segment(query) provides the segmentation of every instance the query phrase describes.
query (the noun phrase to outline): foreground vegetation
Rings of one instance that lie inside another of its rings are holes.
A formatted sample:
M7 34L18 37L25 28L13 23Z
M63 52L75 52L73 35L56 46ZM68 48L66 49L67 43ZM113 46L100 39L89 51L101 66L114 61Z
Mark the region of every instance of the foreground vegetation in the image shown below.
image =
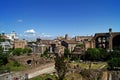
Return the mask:
M28 54L30 51L31 50L27 48L23 49L18 48L20 49L16 48L17 49L9 49L9 51L7 52L3 52L3 50L1 46L0 47L0 73L3 73L13 71L19 71L27 69L26 68L26 67L18 63L17 61L11 60L8 58L12 55L16 55L19 56L20 54L24 54L28 55ZM10 53L13 52L13 54ZM21 51L23 52L20 52ZM18 52L19 52L19 53L18 54Z
M74 66L79 65L80 68L83 69L89 69L89 67L92 69L101 69L106 67L107 65L107 63L105 62L79 62L81 63L77 62L74 62L70 65Z
M16 61L13 61L9 60L9 62L6 66L11 70L9 71L22 71L26 69L26 67L25 66L20 64Z
M101 77L102 75L102 71L101 73L98 71L96 70L100 69L103 65L106 65L106 63L104 62L93 63L93 66L92 64L91 69L89 73L89 68L88 70L89 66L87 63L82 62L82 63L77 62L73 62L69 64L71 64L71 70L70 68L71 72L70 73L68 72L62 80L68 80L72 80L74 77L74 80L80 80L82 78L84 80L89 80L85 78L88 78L86 76L92 75L93 76L94 74L98 74L100 76L95 76L97 77ZM57 73L52 73L54 74L46 74L35 77L29 80L61 80L61 79L58 78ZM75 68L73 67L77 65L78 63L80 66L81 67L77 70L78 72L71 71ZM93 78L95 77L93 77L91 77Z

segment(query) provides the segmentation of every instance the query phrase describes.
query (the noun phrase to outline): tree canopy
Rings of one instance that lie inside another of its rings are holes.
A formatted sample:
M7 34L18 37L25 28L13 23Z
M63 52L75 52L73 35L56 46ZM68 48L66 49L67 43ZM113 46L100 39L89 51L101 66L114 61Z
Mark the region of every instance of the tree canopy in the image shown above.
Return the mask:
M1 46L0 47L0 66L4 65L8 63L8 58L7 60L8 55L5 53L3 53L3 50Z
M84 47L84 44L77 44L76 47Z
M101 55L99 50L96 48L88 48L84 55L81 57L85 60L97 61L101 59Z
M60 56L56 55L55 60L55 68L57 72L58 78L58 80L63 80L66 74L67 70L65 59L65 57L64 56Z
M33 51L29 48L23 48L25 49L19 48L17 48L13 50L13 55L15 55L19 56L23 54L28 54L32 52Z
M119 68L120 70L120 58L113 58L109 60L108 63L110 69L118 69Z
M67 59L69 54L70 54L70 51L67 47L65 50L64 48L64 55Z

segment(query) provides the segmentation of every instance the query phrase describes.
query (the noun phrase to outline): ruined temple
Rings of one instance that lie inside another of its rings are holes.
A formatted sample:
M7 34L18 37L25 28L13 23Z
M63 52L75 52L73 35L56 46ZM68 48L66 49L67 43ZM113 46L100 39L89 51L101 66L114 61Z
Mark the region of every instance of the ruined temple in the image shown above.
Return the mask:
M92 40L92 47L95 48L101 48L105 49L109 51L112 51L118 47L120 47L120 32L112 32L112 30L110 27L109 32L103 33L96 33Z
M29 54L31 55L26 55L16 56L12 56L8 59L15 61L16 61L21 64L25 66L29 69L30 68L34 68L43 64L49 63L53 61L52 59L44 57L45 58L40 57L40 55L38 54Z

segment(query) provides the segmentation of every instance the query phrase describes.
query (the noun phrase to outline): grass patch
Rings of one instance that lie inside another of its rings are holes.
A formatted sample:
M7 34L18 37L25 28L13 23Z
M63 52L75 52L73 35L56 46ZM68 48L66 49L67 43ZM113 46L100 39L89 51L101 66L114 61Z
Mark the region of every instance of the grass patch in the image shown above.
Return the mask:
M87 80L83 77L81 77L83 76L79 73L72 72L74 73L70 73L67 75L66 76L64 79L65 80L74 80L72 79L77 80L82 80L80 79L85 80ZM35 77L29 80L47 80L47 78L49 78L53 80L57 80L55 75L46 74L42 75ZM73 69L75 65L79 65L80 67L84 69L88 69L89 68L89 64L88 63L80 62L82 63L78 62L74 62L70 63L70 65ZM91 69L100 69L100 68L105 66L108 64L105 62L94 62L96 63L92 62Z
M57 80L55 75L45 74L41 75L30 79L31 80L47 80L48 78L53 80ZM68 75L62 80L72 80L74 77L74 80L80 80L82 78L84 80L80 74L78 73L72 73Z
M100 63L95 64L97 63L93 63L92 65L92 69L100 69L105 67L106 65L107 67L107 63L103 62L98 62Z
M76 73L72 73L68 75L67 75L64 80L81 80L82 78L82 76L80 74Z
M0 66L0 74L5 73L10 71L9 67L2 65L4 66Z
M22 65L15 61L8 61L10 62L6 65L10 70L11 71L21 71L26 69L26 67Z
M106 65L107 67L107 63L105 62L91 62L91 69L100 69L105 67ZM81 66L79 67L85 69L89 69L90 64L88 63L83 62L79 63L80 62L73 62L75 63L71 63L71 65L72 67L76 65L77 65Z

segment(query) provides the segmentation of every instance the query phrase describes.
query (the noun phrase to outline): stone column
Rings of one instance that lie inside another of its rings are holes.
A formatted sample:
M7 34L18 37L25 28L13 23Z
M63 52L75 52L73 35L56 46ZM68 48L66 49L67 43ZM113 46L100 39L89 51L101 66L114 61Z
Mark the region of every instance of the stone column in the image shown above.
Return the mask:
M112 51L113 50L112 47L112 29L110 27L109 32L109 50Z
M109 50L112 51L113 50L112 47L112 36L110 36L109 41Z

